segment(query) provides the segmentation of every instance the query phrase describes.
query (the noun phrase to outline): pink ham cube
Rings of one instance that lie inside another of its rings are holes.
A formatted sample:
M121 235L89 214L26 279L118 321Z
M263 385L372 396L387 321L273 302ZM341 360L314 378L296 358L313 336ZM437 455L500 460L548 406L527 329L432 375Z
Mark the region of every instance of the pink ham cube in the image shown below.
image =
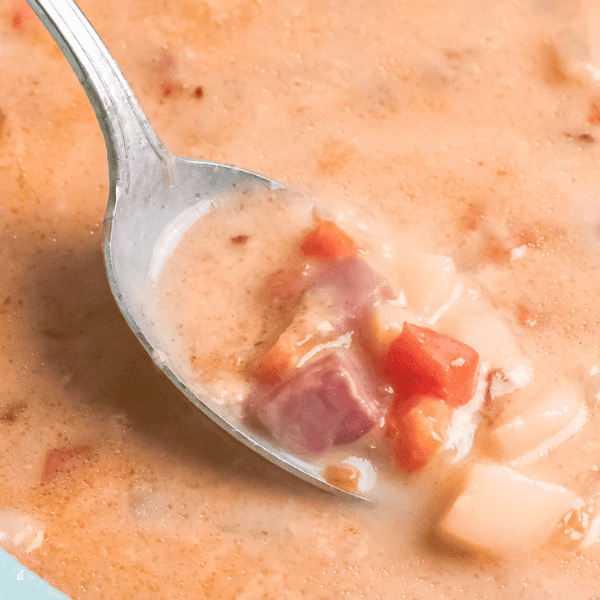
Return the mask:
M250 396L247 401L248 414L264 425L279 444L284 448L298 454L318 454L334 446L353 442L361 437L376 425L381 425L382 412L372 386L357 360L349 351L335 350L295 371L293 376L276 384L259 386Z
M370 313L378 300L392 298L391 290L383 278L376 273L365 261L357 257L349 257L332 262L316 276L315 286L333 290L339 310L350 322L367 317Z

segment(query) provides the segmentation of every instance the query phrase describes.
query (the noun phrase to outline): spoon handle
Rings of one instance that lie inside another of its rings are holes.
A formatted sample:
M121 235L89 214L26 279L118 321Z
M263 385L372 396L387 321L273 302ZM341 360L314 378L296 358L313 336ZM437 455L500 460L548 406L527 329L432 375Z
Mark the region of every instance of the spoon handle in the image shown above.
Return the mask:
M93 107L105 138L112 186L123 185L128 192L131 176L130 167L138 158L147 161L150 154L167 164L170 155L156 135L118 66L96 31L73 0L26 0L53 37L78 77Z

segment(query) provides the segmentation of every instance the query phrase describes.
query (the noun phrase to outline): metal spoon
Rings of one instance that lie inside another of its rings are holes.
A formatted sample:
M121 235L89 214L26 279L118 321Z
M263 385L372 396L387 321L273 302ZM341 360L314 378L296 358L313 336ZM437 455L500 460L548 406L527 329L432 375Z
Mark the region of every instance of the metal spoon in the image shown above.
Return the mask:
M59 46L80 80L94 109L105 139L109 163L110 189L104 224L104 252L106 269L112 293L129 326L160 368L197 408L226 432L278 466L320 488L341 495L359 498L363 496L343 491L325 482L317 466L284 452L266 439L247 430L239 419L212 403L209 394L194 393L188 385L176 360L161 347L160 325L146 312L145 299L168 254L182 234L185 222L209 212L213 206L211 199L226 192L238 192L257 187L275 189L283 186L260 175L224 164L178 157L170 153L158 139L119 68L91 24L72 0L27 0Z

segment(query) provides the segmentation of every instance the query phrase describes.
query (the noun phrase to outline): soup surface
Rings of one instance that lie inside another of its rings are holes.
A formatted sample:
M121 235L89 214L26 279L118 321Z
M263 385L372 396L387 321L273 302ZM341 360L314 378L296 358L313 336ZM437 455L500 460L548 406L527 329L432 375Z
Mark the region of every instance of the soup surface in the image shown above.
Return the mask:
M600 469L598 428L600 291L600 198L597 167L600 156L600 10L593 0L518 1L354 2L198 0L79 2L122 68L162 141L177 154L218 160L256 171L333 205L350 203L359 219L385 224L385 236L401 236L402 245L452 257L458 271L475 281L510 328L540 383L573 386L586 406L586 423L575 433L535 460L506 462L523 475L566 488L587 499L569 536L562 527L541 547L516 558L465 552L437 535L438 520L458 495L435 468L414 476L392 504L381 510L342 502L274 470L214 433L152 364L118 312L105 280L101 251L102 223L108 190L105 146L88 100L57 46L21 0L0 7L0 51L5 92L0 99L0 254L2 258L0 312L0 523L2 547L71 598L368 598L589 598L599 594L600 543L593 542L595 473ZM230 357L261 332L262 323L241 291L223 277L218 256L205 256L207 277L196 288L232 320L202 323L197 338L213 345L212 379L231 395L247 393ZM249 233L283 243L264 256L266 272L282 261L291 221L274 232L248 218Z

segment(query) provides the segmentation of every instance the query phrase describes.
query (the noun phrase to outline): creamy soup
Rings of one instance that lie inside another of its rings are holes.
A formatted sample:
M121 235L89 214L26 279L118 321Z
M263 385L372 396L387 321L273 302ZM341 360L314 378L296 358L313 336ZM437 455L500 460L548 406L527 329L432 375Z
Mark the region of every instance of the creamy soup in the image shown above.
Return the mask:
M598 449L600 267L598 165L600 158L600 8L591 0L485 2L473 0L408 3L273 2L248 0L80 2L123 70L160 137L177 154L217 160L260 172L330 206L352 205L354 222L385 223L383 239L452 259L458 273L474 282L509 329L543 389L569 388L585 409L585 423L537 456L494 456L493 464L574 494L573 510L538 547L515 556L465 550L439 534L443 517L463 491L471 454L448 483L435 464L410 478L392 505L380 510L343 502L306 485L225 442L200 420L193 408L154 367L118 313L104 276L100 240L108 187L107 161L102 137L84 92L56 45L21 0L9 0L0 9L0 51L5 92L0 99L1 280L0 317L0 479L0 546L71 598L457 598L590 598L600 594L595 496ZM264 327L240 286L232 286L221 268L238 259L233 252L204 255L205 280L192 284L218 311L201 323L187 322L212 360L201 360L198 372L227 396L242 397L249 391L235 364ZM310 227L286 211L280 233L242 218L232 234L215 218L214 236L244 236L273 245L257 267L269 274L290 250L285 232ZM481 482L493 474L474 472Z

